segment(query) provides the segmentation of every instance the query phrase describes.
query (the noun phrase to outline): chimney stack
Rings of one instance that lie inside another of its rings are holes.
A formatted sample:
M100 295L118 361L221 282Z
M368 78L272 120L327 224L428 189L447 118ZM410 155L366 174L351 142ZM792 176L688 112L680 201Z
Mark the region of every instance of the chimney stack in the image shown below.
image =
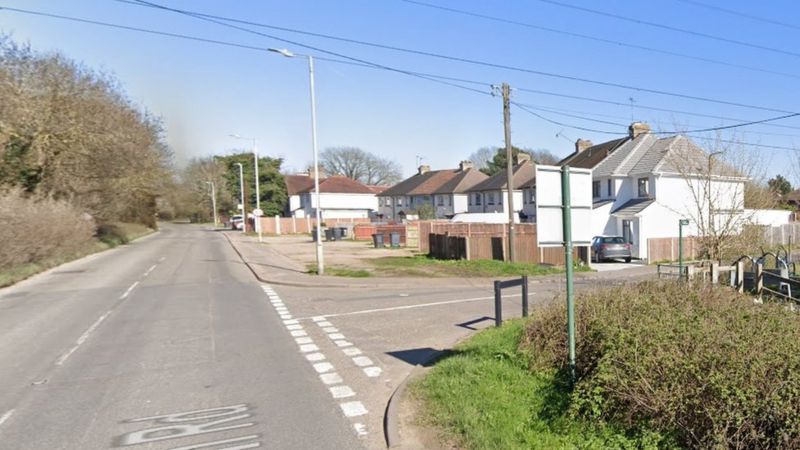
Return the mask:
M529 153L519 152L516 159L517 159L517 164L521 164L532 159Z
M466 171L466 170L474 168L474 165L472 161L466 160L464 160L460 162L459 167L460 171Z
M632 140L640 135L648 133L651 131L650 127L647 123L639 122L633 122L629 127L629 135Z
M578 139L575 143L575 149L576 153L580 153L585 150L593 146L593 144L591 140Z
M421 175L430 171L430 166L428 165L420 165L418 169L418 174Z

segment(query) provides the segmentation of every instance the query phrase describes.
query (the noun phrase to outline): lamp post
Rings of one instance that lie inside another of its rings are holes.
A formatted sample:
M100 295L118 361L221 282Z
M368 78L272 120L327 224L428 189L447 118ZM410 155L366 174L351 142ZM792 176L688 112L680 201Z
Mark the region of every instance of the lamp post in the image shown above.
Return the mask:
M242 215L242 234L246 233L246 210L244 198L244 188L243 167L243 163L234 163L239 166L240 190L240 203L241 201L240 207Z
M229 136L236 139L247 140L252 141L252 151L254 158L255 191L256 204L256 208L253 212L255 230L258 234L258 238L259 242L262 242L262 238L260 222L259 218L262 212L260 205L259 173L259 160L256 142L256 138L251 138L243 137L237 134L230 134ZM246 224L246 217L242 216Z
M316 110L313 57L309 55L296 54L286 49L281 49L271 48L268 50L277 53L285 57L291 58L297 56L305 57L308 61L311 109L312 135L313 160L314 168L314 176L315 194L317 203L315 208L316 228L316 246L317 268L319 276L324 274L324 268L323 249L321 235L321 201L319 187L319 175L318 152L317 134L316 125Z
M679 247L678 251L679 255L679 274L678 279L679 281L683 279L683 227L689 225L689 219L679 219Z
M216 202L216 196L215 185L213 181L206 181L206 184L209 184L211 187L211 193L212 207L213 213L214 227L218 227L218 220Z

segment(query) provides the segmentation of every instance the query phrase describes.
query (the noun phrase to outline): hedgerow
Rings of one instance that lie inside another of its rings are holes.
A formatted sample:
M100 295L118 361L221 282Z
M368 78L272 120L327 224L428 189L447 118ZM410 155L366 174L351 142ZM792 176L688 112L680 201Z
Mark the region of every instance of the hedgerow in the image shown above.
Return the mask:
M638 284L587 293L576 300L577 334L577 381L571 395L570 410L575 416L608 423L631 431L650 430L669 436L681 445L692 448L800 448L800 318L780 304L754 304L752 298L723 287L714 288L686 283L664 282L646 282ZM567 356L564 301L557 301L535 313L526 330L520 349L532 355L531 371L558 370L565 375Z

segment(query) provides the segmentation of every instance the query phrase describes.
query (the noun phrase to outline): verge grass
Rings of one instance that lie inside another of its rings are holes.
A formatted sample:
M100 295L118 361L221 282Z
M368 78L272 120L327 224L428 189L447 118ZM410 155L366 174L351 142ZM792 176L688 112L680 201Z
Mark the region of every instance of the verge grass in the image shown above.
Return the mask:
M512 263L495 260L439 260L423 255L409 257L402 257L392 256L372 259L368 261L375 266L376 273L384 275L426 276L430 277L445 276L478 277L500 277L528 275L533 276L556 274L564 271L564 267L524 263ZM576 267L576 271L591 271L589 267L581 265Z
M410 386L411 395L423 403L422 424L433 426L441 432L444 440L468 449L551 449L572 448L595 449L618 448L657 448L657 444L649 441L648 435L630 436L607 425L601 425L575 418L569 414L569 391L556 371L530 372L530 356L520 350L520 340L523 333L523 320L507 321L501 328L487 329L458 346L451 354L437 363L430 373Z

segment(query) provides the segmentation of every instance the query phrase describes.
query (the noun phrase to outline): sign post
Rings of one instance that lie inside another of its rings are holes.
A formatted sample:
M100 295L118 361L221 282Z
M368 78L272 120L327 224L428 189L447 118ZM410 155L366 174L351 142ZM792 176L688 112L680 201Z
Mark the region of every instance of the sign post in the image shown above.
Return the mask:
M576 345L574 309L573 276L573 264L572 257L573 250L572 235L571 212L570 171L569 166L563 166L561 170L562 204L563 238L565 253L566 287L567 315L567 322L569 357L569 367L571 379L574 384L576 375Z
M259 208L257 208L253 210L253 214L255 218L255 220L254 224L258 234L258 238L259 242L262 242L262 230L260 222L260 218L263 214L263 210Z
M679 222L679 274L678 279L679 281L683 279L683 226L689 225L689 219L680 219Z
M574 383L576 375L576 322L575 324L573 249L575 245L582 246L589 246L591 241L592 179L592 170L571 168L567 166L561 167L536 165L536 201L537 245L541 247L563 247L565 253L568 350L568 361L571 379Z

